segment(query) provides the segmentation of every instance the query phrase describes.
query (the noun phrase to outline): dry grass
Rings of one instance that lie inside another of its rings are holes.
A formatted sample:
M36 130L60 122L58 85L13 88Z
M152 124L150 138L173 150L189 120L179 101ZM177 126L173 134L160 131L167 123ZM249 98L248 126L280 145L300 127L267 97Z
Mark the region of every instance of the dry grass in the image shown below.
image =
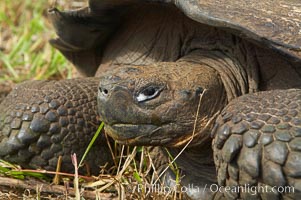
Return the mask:
M113 156L117 159L118 165L113 169L111 169L111 174L103 173L96 177L85 177L83 176L77 177L76 173L72 177L66 175L68 174L60 173L62 177L66 177L61 179L61 185L53 185L48 181L40 179L42 174L50 172L35 170L29 170L13 169L6 174L14 175L15 178L0 177L0 199L85 199L158 199L162 200L169 199L182 199L184 194L182 194L177 190L179 185L172 188L165 186L158 177L151 154L146 147L136 147L132 148L123 146L118 146L117 154ZM177 169L174 164L171 168ZM33 178L33 175L40 178Z

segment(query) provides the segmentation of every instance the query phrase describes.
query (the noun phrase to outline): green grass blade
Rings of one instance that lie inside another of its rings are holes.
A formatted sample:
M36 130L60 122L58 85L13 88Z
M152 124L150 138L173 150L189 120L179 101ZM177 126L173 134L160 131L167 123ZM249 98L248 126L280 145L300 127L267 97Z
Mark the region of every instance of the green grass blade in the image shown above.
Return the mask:
M85 158L92 146L99 135L104 126L104 125L103 121L99 126L97 130L89 144L85 151L83 156L82 157L80 162L78 166L79 167L81 166Z
M17 79L18 78L18 74L17 73L14 69L10 62L10 60L11 59L7 58L7 56L0 52L0 55L1 59L5 66L13 76L13 77Z

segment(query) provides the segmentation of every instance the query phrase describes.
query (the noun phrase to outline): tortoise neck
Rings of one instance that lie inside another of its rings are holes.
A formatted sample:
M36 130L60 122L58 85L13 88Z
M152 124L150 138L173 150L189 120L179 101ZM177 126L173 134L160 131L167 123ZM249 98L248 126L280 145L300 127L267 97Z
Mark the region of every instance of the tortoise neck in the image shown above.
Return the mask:
M212 68L218 72L223 83L227 96L228 102L235 98L244 94L256 92L258 89L258 74L257 70L258 66L253 57L252 50L250 45L245 45L242 43L239 48L244 48L246 52L246 56L240 55L241 53L238 48L234 48L227 52L218 50L203 50L201 49L195 50L185 57L185 60L192 62L195 62L206 65Z
M202 184L215 183L216 181L216 172L213 157L213 151L211 147L211 142L210 140L202 145L189 147L182 152L182 148L169 148L168 150L174 159L180 152L180 155L175 162L180 170L185 177L183 181L185 182L189 180L198 184Z

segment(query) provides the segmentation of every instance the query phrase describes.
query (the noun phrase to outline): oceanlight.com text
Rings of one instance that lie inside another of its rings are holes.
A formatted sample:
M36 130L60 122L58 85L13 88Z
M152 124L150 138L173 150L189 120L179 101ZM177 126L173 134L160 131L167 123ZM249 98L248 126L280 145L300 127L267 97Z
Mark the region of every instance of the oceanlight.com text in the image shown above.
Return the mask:
M190 184L186 186L182 186L180 185L172 187L167 186L163 186L159 184L150 184L146 185L142 184L138 184L136 187L132 188L133 192L137 192L142 193L140 192L149 193L157 193L170 194L174 192L189 193L193 191L194 192L202 193L203 192L210 192L214 193L218 192L223 193L248 193L252 195L255 195L259 193L263 194L264 193L294 193L296 189L292 186L268 186L264 185L256 186L252 186L248 184L243 185L239 186L220 186L216 184L205 184L204 187L201 187Z

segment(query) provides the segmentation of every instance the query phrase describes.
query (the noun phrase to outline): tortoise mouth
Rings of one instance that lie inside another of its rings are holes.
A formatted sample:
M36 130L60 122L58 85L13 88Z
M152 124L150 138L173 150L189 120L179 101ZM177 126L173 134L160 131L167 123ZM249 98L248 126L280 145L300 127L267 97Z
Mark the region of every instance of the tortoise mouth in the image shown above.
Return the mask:
M109 135L115 139L115 140L120 141L128 140L137 138L138 137L142 137L147 135L150 136L153 131L159 127L154 125L148 124L139 124L119 123L115 123L117 124L113 124L109 125L107 123L105 127Z
M138 124L116 123L118 124L106 125L105 124L105 129L109 136L110 136L117 142L121 144L130 145L142 145L146 146L155 145L163 145L171 142L174 138L168 138L168 135L161 134L162 129L164 129L163 127L151 124ZM157 136L160 135L160 137Z

